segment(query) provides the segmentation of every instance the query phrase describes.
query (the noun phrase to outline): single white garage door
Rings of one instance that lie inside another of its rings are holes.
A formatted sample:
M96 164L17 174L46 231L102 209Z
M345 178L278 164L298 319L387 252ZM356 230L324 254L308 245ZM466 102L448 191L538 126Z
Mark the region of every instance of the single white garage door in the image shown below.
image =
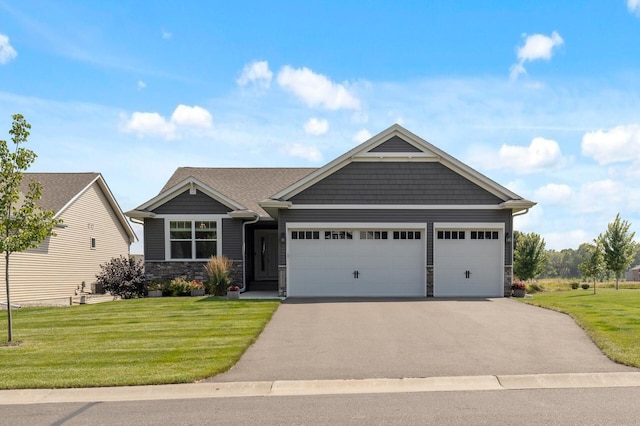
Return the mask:
M287 296L299 297L343 296L348 297L426 297L426 241L424 229L364 228L342 228L336 227L316 229L290 229L287 236L288 256Z
M502 229L483 229L479 227L470 229L440 228L434 228L434 297L455 297L459 296L480 297L502 297L504 293L503 281L504 277L504 233Z

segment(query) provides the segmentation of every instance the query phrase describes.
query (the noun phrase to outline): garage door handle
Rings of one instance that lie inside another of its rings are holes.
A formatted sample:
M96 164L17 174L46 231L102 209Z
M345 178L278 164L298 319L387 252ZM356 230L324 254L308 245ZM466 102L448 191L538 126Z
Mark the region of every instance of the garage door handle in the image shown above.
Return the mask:
M353 272L354 279L359 279L359 270L358 272L357 270Z
M471 274L471 273L468 269L466 272L465 270L465 275L466 279L469 279Z

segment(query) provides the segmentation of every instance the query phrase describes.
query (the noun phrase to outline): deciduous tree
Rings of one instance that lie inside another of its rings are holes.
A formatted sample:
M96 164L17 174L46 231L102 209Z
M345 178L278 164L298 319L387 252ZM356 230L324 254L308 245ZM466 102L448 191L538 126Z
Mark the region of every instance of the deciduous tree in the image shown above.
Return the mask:
M580 246L584 248L586 258L584 260L579 266L580 270L585 278L593 278L594 294L596 293L596 287L597 279L604 271L606 267L602 245L602 234L594 240L593 244L584 244Z
M49 235L55 235L51 230L62 221L54 218L55 212L41 209L36 203L41 198L42 188L38 182L30 180L26 193L20 190L24 177L24 173L31 165L37 156L33 151L26 149L20 145L27 142L30 126L20 114L14 114L12 127L9 132L16 149L12 152L5 140L0 140L0 250L5 256L5 277L8 325L8 342L13 340L9 274L10 270L10 254L32 248L37 248Z
M532 232L527 234L517 232L516 235L514 253L514 274L523 280L530 280L536 277L545 270L547 255L545 251L545 242L540 235Z
M629 232L631 224L627 221L620 218L619 212L614 221L608 224L607 230L602 238L602 242L606 267L615 274L616 284L616 289L618 291L620 275L630 266L634 259L636 247L636 244L633 239L636 232Z

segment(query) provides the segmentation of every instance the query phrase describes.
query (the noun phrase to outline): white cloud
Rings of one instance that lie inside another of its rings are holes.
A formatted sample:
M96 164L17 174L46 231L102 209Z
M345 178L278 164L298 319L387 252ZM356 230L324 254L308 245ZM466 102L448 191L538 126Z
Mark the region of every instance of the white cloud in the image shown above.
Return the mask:
M311 162L322 162L322 155L316 146L307 146L299 143L293 144L287 145L282 149L285 153L291 156L305 159Z
M578 208L581 213L601 212L608 211L613 206L617 206L626 205L625 200L627 197L628 191L622 182L612 180L611 178L587 183L582 186L578 195Z
M535 191L535 198L536 202L552 205L566 205L570 200L573 194L571 187L565 184L555 184L551 183L544 186Z
M172 37L172 33L163 29L162 32L162 38L166 40L171 39Z
M190 128L209 128L212 124L212 118L210 113L202 107L196 106L190 107L182 104L177 106L169 120L155 112L134 112L128 120L125 116L121 130L125 132L135 133L139 136L158 136L168 139L173 139L178 137L178 130L186 130Z
M293 93L311 107L319 106L331 110L347 109L358 110L360 107L360 101L342 84L338 84L333 82L324 75L315 73L306 67L295 69L285 65L278 74L277 80L280 86Z
M137 85L138 89L141 90L146 88L147 86L145 82L141 80L138 80Z
M617 162L632 161L640 160L640 124L632 124L630 125L618 126L609 130L599 130L586 133L582 139L582 154L593 158L600 164L609 164Z
M523 63L541 59L550 60L553 54L554 48L561 45L565 42L560 35L554 30L551 35L547 36L542 34L535 34L528 36L526 36L524 44L517 49L517 56L518 62L511 67L510 72L511 79L515 79L521 74L526 74L526 70Z
M571 230L545 233L544 238L547 249L552 249L561 250L567 248L577 249L582 243L589 242L594 238L583 229L575 229Z
M497 159L495 155L486 149L477 147L471 150L470 155L470 161L488 169L508 169L520 174L524 174L557 169L565 165L566 161L556 141L540 137L536 137L531 142L529 146L516 146L503 144L499 149Z
M628 9L631 13L635 13L636 15L640 17L640 0L627 0L627 5Z
M186 105L180 104L175 109L171 117L171 121L177 125L201 128L209 128L212 124L212 116L206 109L196 106L191 107Z
M245 65L240 76L236 81L238 85L244 87L251 83L261 89L269 89L273 74L269 67L267 61L256 61L249 64Z
M314 117L307 121L304 125L304 129L308 134L315 135L321 135L326 133L329 128L329 124L327 120L323 119L318 119Z
M17 55L17 52L10 44L8 36L4 35L5 34L0 33L0 64L4 64L14 59Z
M154 112L134 112L131 117L123 126L124 131L138 134L140 136L148 135L153 136L160 136L167 139L171 139L175 137L175 124L167 122L167 120L159 114Z
M371 138L372 137L371 133L368 130L364 129L360 129L352 138L353 141L358 143L362 143Z

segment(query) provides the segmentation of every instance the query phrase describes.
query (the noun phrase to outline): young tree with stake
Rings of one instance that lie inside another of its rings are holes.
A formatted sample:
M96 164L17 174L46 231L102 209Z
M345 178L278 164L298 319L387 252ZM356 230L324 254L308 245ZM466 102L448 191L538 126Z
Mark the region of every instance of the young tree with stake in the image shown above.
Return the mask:
M25 172L35 160L37 156L33 151L24 148L20 145L27 142L30 126L20 114L14 114L13 123L10 131L11 139L15 146L13 153L5 140L0 140L0 250L4 255L8 329L8 342L13 340L9 274L10 270L10 254L32 248L36 248L50 235L54 236L52 229L62 221L54 218L55 212L41 209L36 203L41 197L42 187L38 182L30 181L26 192L20 191Z

